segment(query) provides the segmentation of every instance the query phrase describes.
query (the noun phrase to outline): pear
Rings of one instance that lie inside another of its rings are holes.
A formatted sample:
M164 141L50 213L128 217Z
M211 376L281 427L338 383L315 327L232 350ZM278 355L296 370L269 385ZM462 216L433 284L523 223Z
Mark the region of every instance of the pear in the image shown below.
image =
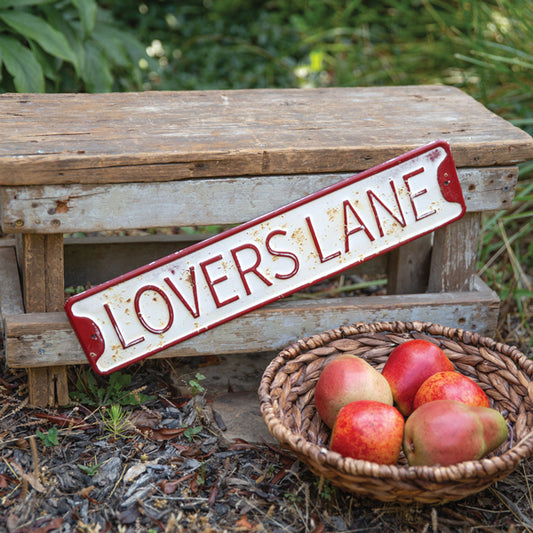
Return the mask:
M404 452L410 465L437 465L446 466L464 461L480 459L501 445L507 439L508 431L505 419L497 410L487 407L465 405L460 401L443 399L429 402L420 406L410 415L405 424L403 444Z
M386 379L370 364L366 360L351 354L342 354L327 364L321 374L316 385L314 398L317 410L321 418L332 429L338 413L346 404L359 400L373 400L392 405L393 401L392 391Z

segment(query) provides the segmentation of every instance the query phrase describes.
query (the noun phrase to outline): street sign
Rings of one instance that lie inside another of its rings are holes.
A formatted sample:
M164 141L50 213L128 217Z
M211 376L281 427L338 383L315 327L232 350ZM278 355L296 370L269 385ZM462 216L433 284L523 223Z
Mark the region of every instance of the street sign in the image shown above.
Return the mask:
M67 299L65 307L69 319L94 371L103 374L112 372L347 269L460 218L465 213L465 205L449 145L443 141L437 141L407 153L359 174L346 179L267 214Z

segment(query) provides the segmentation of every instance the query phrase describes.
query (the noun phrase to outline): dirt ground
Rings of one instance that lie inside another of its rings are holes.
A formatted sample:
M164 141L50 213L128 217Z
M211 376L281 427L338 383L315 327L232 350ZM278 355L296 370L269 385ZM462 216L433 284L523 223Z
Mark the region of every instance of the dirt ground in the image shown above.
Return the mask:
M153 360L135 366L131 382L92 376L83 369L70 369L71 390L78 394L78 401L65 408L41 409L28 404L24 372L3 370L0 374L0 531L13 533L88 532L315 532L517 532L533 530L532 462L525 462L507 478L476 495L454 503L437 506L381 502L352 496L317 478L301 463L259 430L260 420L240 429L247 438L239 437L239 426L232 426L231 398L247 402L251 413L259 410L254 388L259 382L257 356L239 356L239 360L224 358L197 358L186 360ZM247 380L234 380L237 367Z

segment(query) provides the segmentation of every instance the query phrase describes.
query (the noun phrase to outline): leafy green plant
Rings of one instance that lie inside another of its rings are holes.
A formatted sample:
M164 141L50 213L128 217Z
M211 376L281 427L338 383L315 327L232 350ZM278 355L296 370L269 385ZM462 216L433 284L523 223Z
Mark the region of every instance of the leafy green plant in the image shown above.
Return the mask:
M82 285L77 285L79 286L73 286L65 287L64 291L67 296L71 296L75 294L78 294L85 291L86 287Z
M96 463L92 465L84 465L78 464L79 469L84 473L90 477L92 477L97 474L98 471L101 465Z
M114 404L108 409L102 407L101 415L104 426L113 439L117 440L120 438L129 438L128 433L132 430L133 426L128 412L124 410L119 404ZM107 439L107 436L102 437Z
M189 380L188 383L192 393L194 397L195 396L204 392L205 392L205 387L203 387L199 382L207 378L206 377L197 371L194 378Z
M336 489L331 483L330 481L324 478L322 478L314 484L317 486L320 496L325 500L330 501L333 497L335 495Z
M122 29L109 11L99 7L95 0L0 0L0 66L3 67L0 88L6 91L31 92L84 90L91 92L100 92L124 89L130 90L142 87L142 78L139 63L140 58L147 60L145 49L132 32Z
M47 432L43 432L39 430L36 431L36 434L42 442L46 447L52 447L58 445L58 429L56 426L52 426Z
M76 384L76 389L70 393L72 399L86 405L99 407L114 404L125 406L128 405L133 406L143 404L156 398L150 395L146 395L138 391L128 391L132 380L131 375L118 372L114 372L107 378L97 378L91 370L87 370L78 377Z
M183 434L189 441L195 440L193 439L200 434L202 430L202 426L193 426L195 427L190 427L185 430Z

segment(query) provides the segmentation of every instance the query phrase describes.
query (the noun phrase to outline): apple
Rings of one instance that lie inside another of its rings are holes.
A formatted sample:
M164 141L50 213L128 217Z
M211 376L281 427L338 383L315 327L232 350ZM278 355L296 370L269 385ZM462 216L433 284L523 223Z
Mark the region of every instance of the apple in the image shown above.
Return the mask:
M443 399L457 400L468 405L475 406L490 407L489 398L477 383L465 375L454 371L446 371L434 374L424 381L416 393L413 403L413 409L415 410L423 404L436 400Z
M426 379L437 372L454 370L453 365L441 349L432 342L422 339L415 339L404 342L393 349L383 367L382 374L387 380L390 386L396 406L404 416L408 416L413 410L413 400L418 389Z
M334 425L337 414L344 405L357 400L373 400L392 405L393 401L392 393L389 384L379 371L362 358L351 354L343 354L329 362L322 371L316 384L314 396L315 405L321 418L331 429Z
M331 438L330 449L346 457L364 460L382 464L394 464L398 461L401 450L404 430L404 418L394 406L380 402L369 400L359 400L345 405L339 412L334 425Z
M444 399L430 402L422 405L411 414L405 423L403 446L404 452L410 465L437 465L446 466L469 460L477 460L483 457L495 449L506 440L508 433L507 425L503 416L496 410L488 407L470 406L455 400L449 400Z

